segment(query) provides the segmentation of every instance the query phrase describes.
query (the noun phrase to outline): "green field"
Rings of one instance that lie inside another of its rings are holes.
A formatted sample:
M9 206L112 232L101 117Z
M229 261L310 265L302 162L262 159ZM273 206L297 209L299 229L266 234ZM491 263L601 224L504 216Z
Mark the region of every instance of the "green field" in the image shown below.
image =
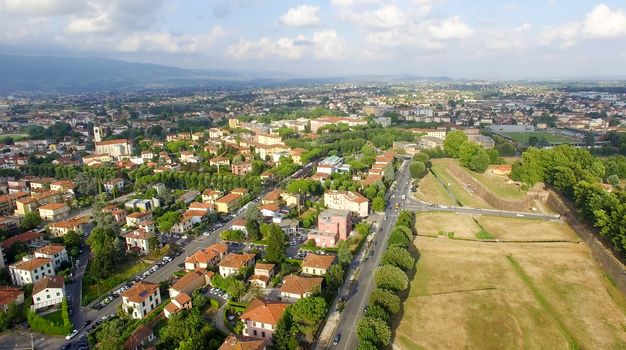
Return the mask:
M125 281L136 275L147 268L150 264L140 261L136 261L132 260L122 265L117 273L105 279L98 280L98 283L88 284L87 285L86 280L93 281L92 279L83 279L82 297L81 304L84 306L106 294L113 288Z
M0 134L0 142L4 142L7 138L11 138L15 141L19 141L28 138L28 135L26 134Z
M529 138L534 136L538 139L544 138L548 142L565 142L578 141L578 140L568 137L547 132L541 131L537 131L533 132L510 132L502 133L502 135L510 138L519 143L528 143Z

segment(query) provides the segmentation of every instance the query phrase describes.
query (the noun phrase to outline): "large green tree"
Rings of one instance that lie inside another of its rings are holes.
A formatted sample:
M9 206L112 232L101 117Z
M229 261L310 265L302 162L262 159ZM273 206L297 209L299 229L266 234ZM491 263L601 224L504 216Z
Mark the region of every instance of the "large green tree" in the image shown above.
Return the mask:
M467 136L463 131L459 130L455 130L448 133L444 141L444 150L450 157L455 158L459 158L461 145L468 140Z
M305 335L306 339L310 341L312 336L315 332L323 319L328 309L326 301L321 297L309 297L305 298L302 298L297 301L291 307L291 312L293 316L293 320L295 323L298 330Z
M408 250L396 245L391 245L385 252L382 258L382 264L387 265L392 265L398 267L405 271L412 269L415 263L415 259L411 255Z
M377 268L375 272L374 280L377 288L382 288L390 290L399 291L405 290L408 286L408 278L405 272L401 269L395 266L391 265L384 265Z
M378 305L386 309L390 314L395 314L399 312L401 303L399 298L396 294L391 291L383 289L377 288L372 291L370 298L370 303Z
M382 320L375 318L367 317L363 317L359 322L357 326L357 334L360 341L368 341L376 345L380 348L386 347L391 342L392 332L387 323Z
M285 240L286 240L284 232L278 225L273 223L273 224L268 225L269 227L266 239L267 243L266 256L265 255L266 260L270 262L279 263L283 262L286 258L285 245Z

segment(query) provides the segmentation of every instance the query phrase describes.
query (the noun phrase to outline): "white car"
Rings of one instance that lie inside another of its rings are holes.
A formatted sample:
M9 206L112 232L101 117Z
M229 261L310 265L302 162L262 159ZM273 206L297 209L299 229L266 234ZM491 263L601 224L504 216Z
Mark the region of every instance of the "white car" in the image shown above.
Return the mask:
M74 329L70 334L66 336L66 340L69 340L76 336L78 334L78 330Z

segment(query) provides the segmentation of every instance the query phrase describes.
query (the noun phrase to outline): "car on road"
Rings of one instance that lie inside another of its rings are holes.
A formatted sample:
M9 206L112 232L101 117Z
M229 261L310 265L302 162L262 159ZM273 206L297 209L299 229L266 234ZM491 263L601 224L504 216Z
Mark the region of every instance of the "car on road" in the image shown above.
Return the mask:
M209 236L210 234L210 232L206 231L204 233L203 231L203 236Z
M336 335L333 340L333 345L338 345L339 341L340 342L342 334L340 333Z
M524 217L524 215L520 213L517 213L516 216L519 217Z
M70 334L66 336L66 340L69 340L76 336L78 334L78 330L74 329Z

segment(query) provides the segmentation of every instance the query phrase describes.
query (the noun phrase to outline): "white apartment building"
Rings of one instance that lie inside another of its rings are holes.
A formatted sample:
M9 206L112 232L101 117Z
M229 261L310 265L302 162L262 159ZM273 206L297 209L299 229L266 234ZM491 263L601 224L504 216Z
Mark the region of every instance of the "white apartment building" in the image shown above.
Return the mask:
M37 258L47 258L52 260L55 268L56 269L60 268L61 264L65 262L69 263L69 260L66 248L62 245L52 244L45 246L35 250L34 255Z
M26 258L26 259L9 266L11 278L14 285L21 286L34 283L46 276L51 276L55 275L54 264L51 258L34 258L30 259Z
M345 191L331 190L324 193L324 203L326 207L333 209L347 210L352 212L361 217L367 217L369 213L369 202L367 198L356 192L350 191Z
M137 319L142 319L159 305L161 304L159 284L141 281L122 294L122 307L125 313L129 313L132 318Z

